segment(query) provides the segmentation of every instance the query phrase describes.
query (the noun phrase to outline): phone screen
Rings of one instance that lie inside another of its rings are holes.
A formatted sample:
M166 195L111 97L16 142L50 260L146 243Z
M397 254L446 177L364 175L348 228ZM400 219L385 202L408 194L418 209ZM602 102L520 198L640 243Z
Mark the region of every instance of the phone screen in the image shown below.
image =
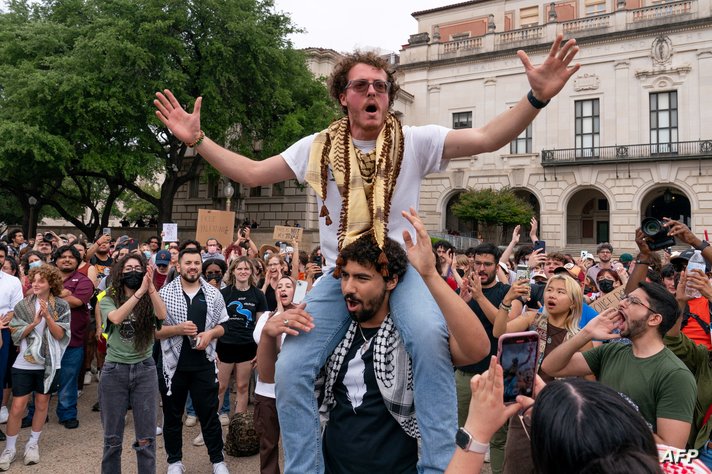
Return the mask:
M538 336L536 332L526 332L500 336L499 362L503 369L504 389L504 403L514 403L518 394L531 397L533 393L538 347Z

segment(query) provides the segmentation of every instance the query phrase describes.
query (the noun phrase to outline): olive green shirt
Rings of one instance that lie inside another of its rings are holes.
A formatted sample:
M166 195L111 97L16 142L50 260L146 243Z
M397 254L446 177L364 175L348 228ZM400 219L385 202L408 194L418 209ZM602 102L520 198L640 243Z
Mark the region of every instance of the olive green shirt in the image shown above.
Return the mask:
M125 364L134 364L142 361L152 356L153 344L149 344L143 351L139 352L134 348L134 331L133 322L135 321L133 312L119 324L111 323L108 319L108 314L118 308L112 298L107 295L101 299L100 308L104 333L107 334L107 350L106 361ZM155 318L156 329L160 329L162 325L162 320Z
M712 369L710 365L710 352L705 346L696 344L685 335L681 334L675 337L665 336L664 341L665 345L683 362L692 373L697 383L697 395L694 412L693 425L688 443L691 447L699 449L709 440L712 429L712 418L703 425L704 417L712 402Z

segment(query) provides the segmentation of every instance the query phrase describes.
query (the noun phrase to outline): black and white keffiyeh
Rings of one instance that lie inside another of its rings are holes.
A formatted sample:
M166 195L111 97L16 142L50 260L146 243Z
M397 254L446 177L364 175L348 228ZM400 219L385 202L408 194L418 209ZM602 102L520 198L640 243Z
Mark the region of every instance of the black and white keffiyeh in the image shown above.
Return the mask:
M179 325L187 320L187 307L180 277L162 288L159 292L166 306L167 314L163 326ZM205 332L228 319L224 299L220 291L209 284L201 277L199 282L206 299L207 310ZM163 374L167 389L167 394L171 396L171 388L172 378L176 371L183 341L183 336L174 336L160 340L163 359ZM207 359L212 362L216 360L216 339L213 339L205 349Z
M399 333L389 315L380 327L373 340L373 359L375 375L378 387L387 409L408 435L417 439L421 439L416 419L414 406L412 362L404 347ZM352 322L344 338L339 344L327 361L325 368L325 376L320 411L324 418L328 419L328 414L335 404L333 389L337 376L354 341L355 334L358 329L358 323Z

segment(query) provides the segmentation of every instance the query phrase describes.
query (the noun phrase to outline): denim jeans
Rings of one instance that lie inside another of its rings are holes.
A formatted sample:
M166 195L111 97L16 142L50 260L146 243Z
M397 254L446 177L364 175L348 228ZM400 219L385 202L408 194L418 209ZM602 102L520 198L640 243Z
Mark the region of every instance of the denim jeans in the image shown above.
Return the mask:
M82 345L78 347L67 347L61 361L61 366L60 385L56 413L60 423L72 419L77 419L78 415L77 411L78 389L78 375L83 365L84 355L84 349Z
M130 402L132 409L136 440L132 446L136 452L138 473L156 473L156 445L155 441L157 416L158 379L154 360L150 357L136 364L124 364L108 361L103 365L99 388L99 401L101 408L101 418L104 431L104 443L101 474L122 473L121 458L126 414ZM141 446L137 440L148 440L147 444Z
M409 265L406 273L390 296L391 315L400 333L406 349L413 361L414 391L417 421L422 438L418 467L419 472L441 472L445 470L455 450L454 438L457 428L457 407L454 374L449 348L447 327L441 312L416 270ZM318 411L314 390L315 379L326 360L344 336L351 320L346 309L339 281L329 271L306 297L306 309L314 318L315 327L311 332L287 337L278 359L276 370L276 398L285 456L285 473L324 472Z
M704 464L707 468L712 470L712 451L707 446L707 442L705 442L704 446L699 449L699 453L698 460Z

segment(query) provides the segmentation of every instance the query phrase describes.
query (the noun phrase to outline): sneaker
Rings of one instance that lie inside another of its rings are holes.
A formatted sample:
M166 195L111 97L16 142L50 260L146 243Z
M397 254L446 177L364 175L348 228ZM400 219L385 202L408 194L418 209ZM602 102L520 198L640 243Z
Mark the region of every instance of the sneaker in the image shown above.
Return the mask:
M220 462L218 463L214 463L213 466L213 474L229 474L229 471L225 462Z
M92 411L95 412L99 412L100 410L100 406L98 400L92 407Z
M220 424L223 426L228 426L230 422L229 415L225 413L219 415Z
M90 385L92 381L92 373L89 371L88 370L85 374L84 379L84 385Z
M168 465L167 474L180 474L184 472L185 472L185 468L182 462L178 461L179 462L172 463Z
M489 446L485 454L484 458L484 462L486 463L490 463L490 449Z
M60 421L59 423L68 429L74 429L78 428L80 422L76 419L67 419L69 420Z
M184 424L186 425L184 426L190 427L195 426L197 423L197 417L192 415L188 415L185 420Z
M38 444L32 443L34 444L27 444L25 448L24 457L24 465L33 465L39 463L40 459L39 454Z
M2 406L0 409L0 424L4 424L8 421L9 414L8 410L6 406Z
M80 398L83 394L83 390L78 390L77 394L77 398Z
M15 460L16 454L16 450L11 450L5 449L0 456L0 471L7 471L9 468L11 463Z
M192 444L195 446L201 446L205 445L205 443L203 438L202 431L200 434L193 439Z
M156 436L159 436L163 434L163 430L161 426L157 426L156 429Z

